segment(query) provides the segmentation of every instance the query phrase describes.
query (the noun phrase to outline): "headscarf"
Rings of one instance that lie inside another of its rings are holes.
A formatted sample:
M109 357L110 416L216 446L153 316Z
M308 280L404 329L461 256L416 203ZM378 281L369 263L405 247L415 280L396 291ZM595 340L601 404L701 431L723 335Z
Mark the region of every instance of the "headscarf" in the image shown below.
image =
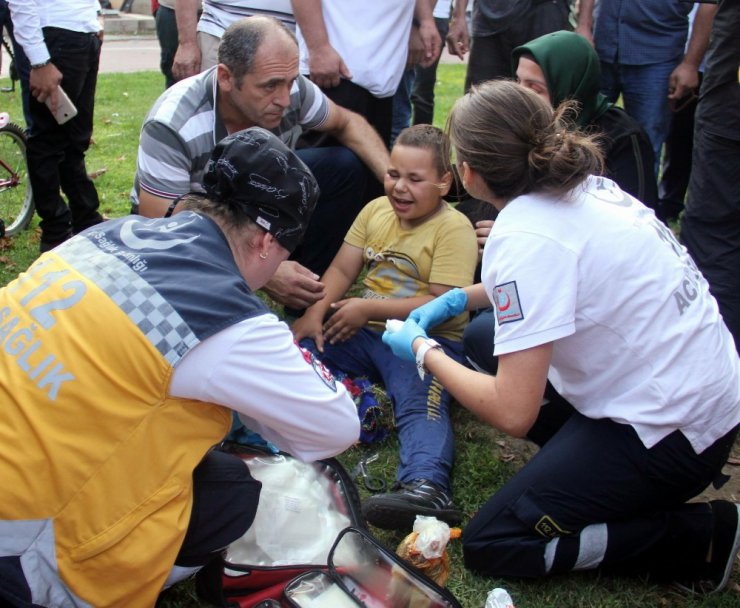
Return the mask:
M524 45L515 48L512 52L513 73L517 69L520 57L524 54L531 55L543 71L553 107L557 107L563 100L572 99L580 103L580 109L576 121L579 126L584 127L598 119L611 105L605 96L600 93L600 67L599 58L595 50L585 38L573 32L565 31L558 31L537 38Z
M319 196L319 190L316 180L306 165L274 134L260 127L253 127L227 136L218 143L212 152L203 180L204 189L211 200L234 206L254 220L256 224L273 235L278 242L290 252L300 243Z

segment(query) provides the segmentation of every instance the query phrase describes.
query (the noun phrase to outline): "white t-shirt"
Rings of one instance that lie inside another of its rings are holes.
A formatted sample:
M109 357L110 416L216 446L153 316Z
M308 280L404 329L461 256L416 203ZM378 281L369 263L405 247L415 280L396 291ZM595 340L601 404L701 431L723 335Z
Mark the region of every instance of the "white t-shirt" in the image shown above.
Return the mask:
M197 31L202 32L221 38L225 29L235 21L241 18L257 15L265 15L272 16L280 20L293 30L295 25L292 8L290 0L204 0L202 13L197 26Z
M653 212L618 188L611 180L592 176L560 201L543 195L525 195L510 202L500 213L484 248L482 280L496 310L495 355L501 355L553 342L553 353L549 377L555 388L583 414L594 419L606 418L632 425L648 449L675 430L681 429L698 454L740 422L740 359L706 282L685 250Z
M433 16L436 18L445 19L449 19L451 13L452 5L451 0L437 0L437 1L433 9Z
M173 396L215 403L236 410L247 427L298 459L311 461L339 454L358 440L360 428L356 407L342 383L334 381L330 373L314 359L309 363L303 352L294 343L292 334L286 325L270 313L241 321L205 340L186 355L175 368L169 389Z
M352 82L366 89L375 97L384 98L395 94L405 68L415 4L414 0L374 0L370 2L353 0L322 0L324 22L330 44L342 58L352 75ZM300 70L303 75L309 75L308 50L299 25L295 30L299 42Z
M14 36L23 49L31 65L39 64L48 60L50 56L44 40L42 28L51 26L76 32L95 33L101 31L101 25L97 16L100 6L99 0L57 0L53 2L42 2L42 0L8 0L14 27Z

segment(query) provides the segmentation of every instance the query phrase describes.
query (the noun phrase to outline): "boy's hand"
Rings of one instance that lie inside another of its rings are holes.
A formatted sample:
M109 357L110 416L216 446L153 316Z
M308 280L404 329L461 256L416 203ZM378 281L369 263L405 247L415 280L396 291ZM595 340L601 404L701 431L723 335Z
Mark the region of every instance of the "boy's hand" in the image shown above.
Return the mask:
M330 306L335 311L324 325L324 334L326 339L332 344L344 341L356 334L358 330L366 325L369 319L365 311L364 300L361 298L351 298L338 301Z
M304 314L293 323L291 328L295 338L296 342L300 342L304 338L308 337L313 339L319 352L323 353L324 341L324 337L322 329L322 317L317 313L312 313L312 309L308 309Z

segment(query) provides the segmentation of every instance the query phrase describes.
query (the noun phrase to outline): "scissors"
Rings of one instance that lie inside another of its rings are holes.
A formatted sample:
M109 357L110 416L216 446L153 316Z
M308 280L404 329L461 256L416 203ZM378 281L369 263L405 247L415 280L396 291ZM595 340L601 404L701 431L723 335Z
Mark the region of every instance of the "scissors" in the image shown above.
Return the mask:
M379 456L377 452L369 456L361 459L353 470L351 474L352 479L355 480L359 477L362 477L362 481L365 488L372 493L384 492L387 487L385 480L381 477L373 476L368 473L367 466L368 464L377 460Z

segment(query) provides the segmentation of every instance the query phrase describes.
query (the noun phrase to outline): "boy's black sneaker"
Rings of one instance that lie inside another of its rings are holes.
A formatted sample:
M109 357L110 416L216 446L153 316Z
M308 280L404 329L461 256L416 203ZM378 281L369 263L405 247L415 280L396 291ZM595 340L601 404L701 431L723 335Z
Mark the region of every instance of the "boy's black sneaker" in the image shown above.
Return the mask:
M700 579L695 581L676 583L676 586L689 593L706 595L721 591L727 585L733 569L740 546L740 505L725 500L717 500L709 502L713 517L712 546L712 556Z
M423 479L405 483L397 483L394 487L392 492L375 495L364 500L362 504L362 511L365 518L369 523L379 528L406 531L412 530L416 515L433 516L451 525L458 525L462 518L462 513L456 508L447 492L434 483Z

